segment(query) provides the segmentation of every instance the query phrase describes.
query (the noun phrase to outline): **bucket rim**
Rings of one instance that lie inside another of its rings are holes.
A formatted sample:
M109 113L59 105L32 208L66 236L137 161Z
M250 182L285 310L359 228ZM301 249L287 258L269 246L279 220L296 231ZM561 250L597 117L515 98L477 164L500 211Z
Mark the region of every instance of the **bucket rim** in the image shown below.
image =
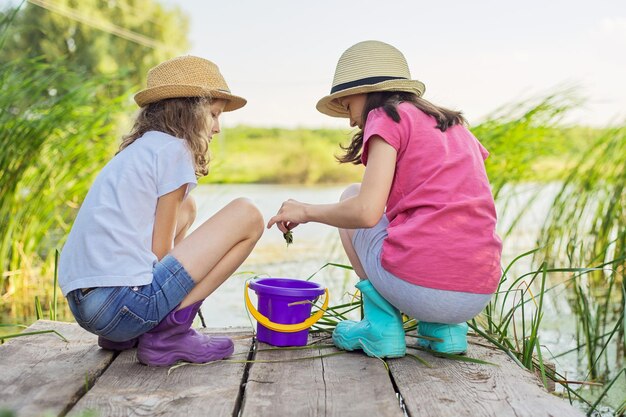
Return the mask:
M257 278L249 281L249 287L254 290L257 294L298 297L303 298L315 298L324 294L325 287L320 284L313 282L300 279L288 278L276 278L273 277L269 278ZM300 285L305 283L305 287L292 287L271 285L271 280L275 283L280 283L287 284L291 282L296 282Z

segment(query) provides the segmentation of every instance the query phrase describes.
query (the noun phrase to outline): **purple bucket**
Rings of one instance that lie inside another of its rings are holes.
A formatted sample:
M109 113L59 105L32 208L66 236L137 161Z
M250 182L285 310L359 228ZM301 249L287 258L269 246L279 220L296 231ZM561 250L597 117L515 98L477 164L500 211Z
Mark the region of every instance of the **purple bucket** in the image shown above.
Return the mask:
M319 284L303 280L284 278L259 278L249 281L249 287L256 292L258 299L258 312L255 312L253 307L249 301L247 288L246 292L246 301L249 309L257 321L257 340L276 346L304 346L307 342L310 325L303 330L296 331L290 330L283 331L273 330L263 325L261 321L269 320L268 325L280 324L291 325L304 324L311 316L312 304L306 301L312 302L325 293L325 288ZM262 317L258 317L255 313L260 313Z

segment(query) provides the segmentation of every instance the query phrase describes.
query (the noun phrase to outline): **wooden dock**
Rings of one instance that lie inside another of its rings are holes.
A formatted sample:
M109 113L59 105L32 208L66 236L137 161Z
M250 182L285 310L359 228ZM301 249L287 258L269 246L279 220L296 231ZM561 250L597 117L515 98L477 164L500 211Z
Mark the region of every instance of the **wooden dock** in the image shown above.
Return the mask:
M38 321L26 331L55 330L68 339L68 343L52 332L12 339L0 346L0 411L13 410L15 416L197 416L427 416L556 416L563 417L584 415L566 401L548 393L533 374L519 367L506 354L486 346L481 339L471 337L468 356L495 364L487 365L434 357L426 352L410 349L421 361L411 356L384 361L357 353L341 352L327 345L331 342L322 340L317 349L277 350L255 341L249 331L235 330L203 331L231 335L235 340L236 348L231 360L204 365L187 365L175 368L152 368L137 363L135 349L116 354L100 349L94 336L72 323ZM415 344L415 339L407 338L408 344Z

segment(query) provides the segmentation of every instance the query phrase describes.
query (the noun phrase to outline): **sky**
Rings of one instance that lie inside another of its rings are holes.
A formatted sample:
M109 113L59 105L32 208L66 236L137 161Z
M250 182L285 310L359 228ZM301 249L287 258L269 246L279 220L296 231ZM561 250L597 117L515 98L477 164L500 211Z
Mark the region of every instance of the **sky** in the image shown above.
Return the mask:
M161 0L168 7L178 7L190 16L190 54L210 59L218 65L233 93L248 98L248 106L223 116L223 124L291 127L348 127L346 120L321 115L315 108L317 101L329 92L336 64L342 52L357 42L371 39L383 41L397 47L407 58L412 77L426 83L425 98L437 104L463 111L472 125L476 124L503 105L542 96L561 88L572 87L585 99L584 105L570 115L567 122L600 126L622 122L626 119L626 1L588 0L467 1L277 0L257 1Z
M295 128L336 127L349 128L347 120L323 115L314 108L318 100L329 93L337 60L348 47L365 40L379 40L395 46L405 55L413 78L421 81L427 86L424 98L436 104L462 111L471 124L477 124L505 105L544 97L553 92L573 88L584 103L568 114L567 123L595 126L622 124L626 121L626 0L527 0L523 2L506 0L450 0L446 1L402 0L156 0L168 8L180 8L189 18L190 54L207 58L217 64L234 94L242 96L248 100L246 107L222 116L222 126L246 125ZM0 0L0 4L11 4L18 0Z

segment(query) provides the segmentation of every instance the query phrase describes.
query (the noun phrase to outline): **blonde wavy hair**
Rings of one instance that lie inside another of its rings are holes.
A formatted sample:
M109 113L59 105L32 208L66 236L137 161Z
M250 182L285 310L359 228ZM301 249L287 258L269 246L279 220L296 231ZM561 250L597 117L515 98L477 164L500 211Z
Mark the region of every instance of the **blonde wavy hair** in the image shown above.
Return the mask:
M195 174L199 177L208 175L209 156L208 152L210 121L208 114L211 101L209 97L189 97L187 98L176 98L160 100L141 108L135 119L134 124L129 134L123 136L118 152L119 153L148 131L160 131L185 140L194 158Z

